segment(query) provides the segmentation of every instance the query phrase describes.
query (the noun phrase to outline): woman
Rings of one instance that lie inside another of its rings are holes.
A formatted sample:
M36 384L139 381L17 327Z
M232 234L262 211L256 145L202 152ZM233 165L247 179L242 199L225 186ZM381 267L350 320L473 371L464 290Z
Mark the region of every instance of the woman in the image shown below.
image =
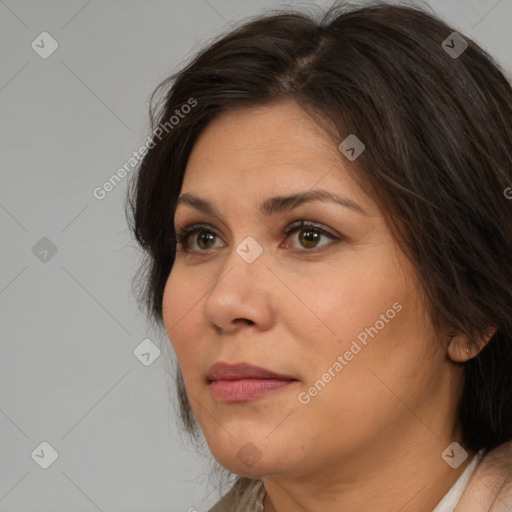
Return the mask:
M512 184L512 89L496 63L478 45L432 15L417 8L374 3L364 8L333 6L320 21L300 12L275 12L250 21L214 42L162 85L160 108L153 111L153 140L133 182L128 204L132 230L148 256L140 292L153 319L164 326L180 365L177 383L183 424L190 433L201 430L215 459L238 479L212 511L398 511L512 511L512 204L506 192Z

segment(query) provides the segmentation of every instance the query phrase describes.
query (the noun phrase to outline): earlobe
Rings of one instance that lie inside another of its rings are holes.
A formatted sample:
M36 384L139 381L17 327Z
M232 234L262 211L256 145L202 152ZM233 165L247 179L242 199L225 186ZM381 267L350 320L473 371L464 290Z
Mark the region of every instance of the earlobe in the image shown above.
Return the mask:
M448 355L453 361L457 362L464 363L477 356L480 352L494 335L496 331L496 328L490 327L486 336L480 339L478 344L470 341L466 335L462 334L453 336L450 341L448 347Z
M473 356L475 351L468 341L466 335L457 335L452 337L449 343L448 348L448 355L453 361L461 363L467 362Z

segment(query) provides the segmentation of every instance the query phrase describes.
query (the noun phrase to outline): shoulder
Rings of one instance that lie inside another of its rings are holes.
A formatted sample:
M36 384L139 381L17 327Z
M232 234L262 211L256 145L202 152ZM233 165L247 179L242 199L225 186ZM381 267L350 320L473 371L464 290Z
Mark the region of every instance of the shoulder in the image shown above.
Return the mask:
M471 477L465 490L454 512L510 512L512 509L512 440L499 446L488 452L482 459Z
M208 512L263 512L263 501L265 494L264 486L261 480L255 480L243 478L239 478L232 487Z

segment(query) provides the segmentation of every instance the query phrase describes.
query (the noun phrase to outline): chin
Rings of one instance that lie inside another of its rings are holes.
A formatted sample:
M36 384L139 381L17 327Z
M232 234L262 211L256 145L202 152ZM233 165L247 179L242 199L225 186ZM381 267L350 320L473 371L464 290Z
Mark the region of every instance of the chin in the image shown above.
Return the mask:
M279 461L271 460L265 460L263 457L255 462L246 457L242 462L237 456L233 457L233 454L224 454L224 456L215 457L219 464L232 473L242 477L254 479L261 479L265 476L280 473L284 470L283 460Z
M212 435L204 435L213 457L227 470L240 476L258 479L264 475L281 472L289 456L290 450L277 438L268 437L268 431L259 429L254 431L254 435L250 434L250 429L239 428L236 432L232 428L229 436L222 428L217 426L216 432Z

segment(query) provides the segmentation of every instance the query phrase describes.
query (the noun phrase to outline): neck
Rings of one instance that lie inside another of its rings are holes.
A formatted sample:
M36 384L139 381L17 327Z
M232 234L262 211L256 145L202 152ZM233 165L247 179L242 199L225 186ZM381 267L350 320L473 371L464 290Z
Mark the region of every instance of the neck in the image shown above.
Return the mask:
M370 512L431 512L452 486L476 454L469 450L467 459L455 469L449 466L440 455L456 437L439 438L423 428L425 438L407 443L403 438L390 451L387 443L380 443L381 450L374 447L363 458L359 453L357 458L348 457L336 468L324 468L307 477L285 478L268 476L263 478L266 494L264 502L265 512L318 512L328 510L342 510L346 512L359 512L363 510Z

